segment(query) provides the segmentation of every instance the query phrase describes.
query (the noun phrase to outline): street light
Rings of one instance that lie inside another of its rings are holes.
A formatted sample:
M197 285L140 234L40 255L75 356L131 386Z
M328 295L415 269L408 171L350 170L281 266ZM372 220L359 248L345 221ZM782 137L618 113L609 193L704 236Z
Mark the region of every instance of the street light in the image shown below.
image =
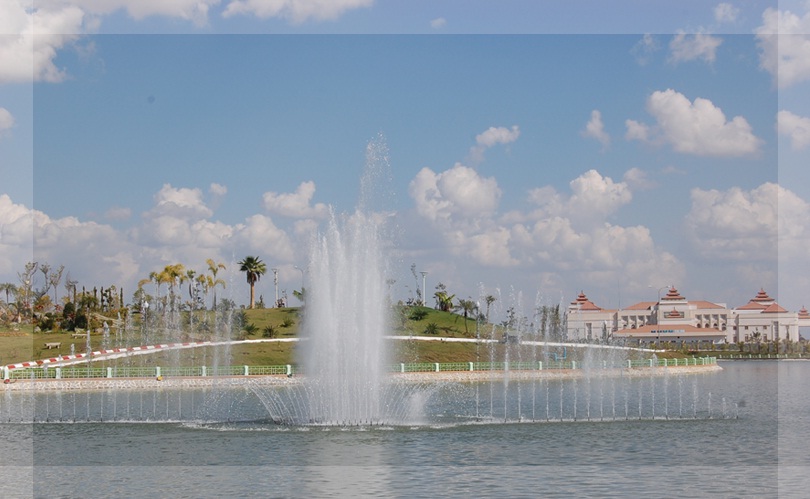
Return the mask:
M425 293L426 291L426 287L425 282L426 284L426 275L429 273L426 271L419 271L422 276L423 281L422 286L422 306L425 306L426 302L426 297Z
M271 269L274 275L275 297L274 307L278 307L279 298L278 287L278 268L273 268Z

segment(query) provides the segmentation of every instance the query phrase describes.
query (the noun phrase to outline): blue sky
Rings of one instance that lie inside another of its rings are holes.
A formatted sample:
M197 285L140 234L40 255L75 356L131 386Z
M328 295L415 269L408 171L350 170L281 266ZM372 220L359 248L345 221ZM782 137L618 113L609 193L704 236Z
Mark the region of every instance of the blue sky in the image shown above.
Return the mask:
M394 2L348 1L328 19L320 19L308 0L287 3L299 7L268 14L272 2L212 2L205 16L184 0L163 3L177 11L121 0L113 12L93 11L92 2L70 2L25 13L64 27L32 47L27 79L9 65L0 79L0 106L12 119L0 120L0 248L0 282L12 282L27 260L64 264L72 277L89 286L123 285L128 295L147 273L177 261L202 271L206 257L228 264L252 253L280 269L281 287L291 295L306 259L308 234L324 220L327 204L342 212L355 207L368 144L384 143L392 175L385 206L397 228L394 275L401 299L414 293L410 264L429 272L428 288L440 281L461 298L485 292L523 293L527 302L568 303L583 289L597 304L610 308L655 298L657 287L674 283L686 297L742 305L762 287L789 309L809 305L806 248L810 235L806 162L810 136L808 27L810 19L805 3L731 2L619 2L623 8L592 2L478 2ZM780 35L778 66L768 33L776 16L795 21L800 34ZM245 302L243 276L232 275L234 300ZM258 292L272 296L272 277L262 280ZM255 9L225 18L222 13L247 6ZM577 15L585 4L591 16Z

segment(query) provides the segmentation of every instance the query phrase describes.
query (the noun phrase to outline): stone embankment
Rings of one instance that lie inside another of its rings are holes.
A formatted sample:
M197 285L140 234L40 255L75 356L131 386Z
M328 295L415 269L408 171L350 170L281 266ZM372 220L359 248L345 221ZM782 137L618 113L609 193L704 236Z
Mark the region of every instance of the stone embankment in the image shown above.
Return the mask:
M16 379L2 385L5 390L50 390L59 391L82 390L168 390L240 386L250 383L281 386L301 383L306 378L302 376L290 377L283 375L265 375L259 376L164 377L160 380L153 378L106 378L84 379L38 379L30 380ZM511 371L456 371L397 373L390 375L391 381L409 383L447 382L476 382L517 380L555 380L566 379L668 376L711 373L723 370L718 364L703 365L658 367L648 368L580 369L515 370Z

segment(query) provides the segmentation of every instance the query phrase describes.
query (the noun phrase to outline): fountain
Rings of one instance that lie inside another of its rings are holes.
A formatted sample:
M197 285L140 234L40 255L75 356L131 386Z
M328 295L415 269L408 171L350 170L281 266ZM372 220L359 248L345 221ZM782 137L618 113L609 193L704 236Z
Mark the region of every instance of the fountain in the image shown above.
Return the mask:
M220 359L215 357L213 373L201 372L196 380L163 381L163 374L182 376L180 368L167 368L148 381L118 380L106 382L104 389L87 390L84 384L62 379L55 389L44 389L41 383L28 383L26 389L6 390L0 402L0 422L103 421L141 422L146 421L210 422L235 421L271 422L291 425L360 426L482 422L590 421L713 417L720 406L724 416L732 413L724 401L712 408L711 394L702 396L701 377L693 375L689 384L651 358L648 369L628 371L624 351L579 344L577 360L568 357L576 345L557 346L548 342L550 326L524 319L522 294L513 291L495 303L507 302L509 313L502 341L479 339L476 347L486 367L476 369L470 361L468 374L461 371L451 375L393 373L386 339L391 305L385 281L391 272L386 254L385 217L371 207L380 186L376 180L387 175L388 167L384 141L378 139L369 143L358 208L351 214L331 214L325 231L313 237L307 269L308 284L304 317L298 351L300 370L287 369L287 377L239 378L237 374L248 374L248 366L225 366L226 377L218 377ZM173 304L160 314L145 307L141 328L151 328L150 337L171 339L181 335L180 316ZM218 318L214 339L227 344L230 339L230 317ZM134 357L125 356L122 364L135 369ZM109 324L104 323L104 343L111 341ZM122 337L134 326L127 320Z

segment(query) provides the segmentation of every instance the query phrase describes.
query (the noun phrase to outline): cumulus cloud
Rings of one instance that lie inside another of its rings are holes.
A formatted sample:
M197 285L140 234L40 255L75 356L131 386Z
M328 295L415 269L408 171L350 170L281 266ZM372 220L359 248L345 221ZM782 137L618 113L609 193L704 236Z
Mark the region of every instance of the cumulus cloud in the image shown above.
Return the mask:
M153 16L159 16L188 21L199 27L208 25L210 9L224 2L219 0L82 0L35 2L28 0L4 0L0 5L0 44L0 83L15 83L36 81L55 82L63 81L67 76L64 70L55 64L57 53L87 33L98 31L104 17L123 11L132 19L140 20ZM235 15L249 15L261 18L278 17L296 24L311 20L332 20L353 9L368 7L373 4L373 0L230 0L221 15L228 17Z
M610 136L604 129L604 125L602 121L601 112L598 110L592 110L590 119L586 125L585 129L581 132L584 137L592 138L598 141L603 147L603 149L610 145Z
M322 203L317 203L314 205L310 205L316 189L315 183L311 181L301 182L294 193L282 193L268 192L263 195L263 201L265 209L272 213L292 218L311 218L322 219L328 215L328 207Z
M644 140L652 143L667 142L677 152L702 156L735 157L758 153L762 141L753 134L751 127L745 118L737 116L728 121L722 110L707 99L697 98L692 102L681 93L670 89L663 91L656 91L648 98L646 107L648 112L655 118L657 124L654 130L648 126L632 120L626 120L627 129L626 138L633 140Z
M603 224L607 218L632 200L632 193L627 183L623 182L616 183L609 177L604 177L597 171L593 169L584 173L569 183L571 191L570 197L559 193L551 187L546 187L529 190L529 201L539 206L539 211L534 212L534 218L562 217L574 226L585 229Z
M687 220L687 232L695 250L701 257L711 260L731 260L739 262L751 262L758 261L786 263L790 260L806 259L806 248L810 242L810 205L792 192L774 183L766 183L750 191L734 187L725 191L693 189L691 196L692 204Z
M15 123L15 120L13 116L7 109L0 107L0 137L13 127Z
M373 0L230 0L223 14L224 18L236 15L254 15L263 19L274 17L282 18L295 24L299 24L311 20L321 21L326 20L334 20L346 12L355 9L369 7L373 4Z
M732 4L723 2L717 5L714 9L714 17L717 22L722 23L731 23L737 20L740 10Z
M791 146L793 150L800 150L810 145L810 118L796 115L786 110L778 111L777 118L777 125L778 133L789 137L791 141Z
M762 13L763 24L755 29L756 38L760 51L760 67L771 74L777 87L783 89L798 83L810 79L810 12L806 12L802 17L786 10L782 11L769 7Z
M164 184L160 190L154 197L155 205L149 214L152 217L169 215L176 218L193 219L200 219L210 217L213 213L211 209L207 207L203 201L203 195L201 190L197 188L175 188L168 184Z
M49 8L33 8L29 2L21 0L11 0L0 3L0 43L0 83L14 83L34 81L59 82L65 78L65 72L54 64L57 51L77 38L82 31L84 12L76 6L56 6Z
M7 194L0 194L0 275L13 275L17 271L21 269L25 262L32 260L33 248L33 212L24 206L13 202Z
M712 63L716 60L716 51L723 41L720 38L704 33L687 34L683 32L679 32L674 36L669 45L670 51L670 62L675 63L686 62L702 58L703 62Z
M257 213L247 218L244 224L237 225L234 232L234 241L239 247L243 247L251 251L269 255L276 260L290 262L294 261L295 255L292 243L287 233L275 225L271 218Z
M520 135L519 127L516 125L510 128L502 127L491 127L476 136L476 145L471 148L470 153L471 162L476 165L484 160L484 152L488 149L499 144L508 144L516 141Z
M501 191L495 179L482 177L473 169L457 163L453 168L438 174L426 167L419 172L409 185L409 194L414 201L419 214L432 221L448 220L452 217L459 218L474 218L492 214L496 210L501 195Z

